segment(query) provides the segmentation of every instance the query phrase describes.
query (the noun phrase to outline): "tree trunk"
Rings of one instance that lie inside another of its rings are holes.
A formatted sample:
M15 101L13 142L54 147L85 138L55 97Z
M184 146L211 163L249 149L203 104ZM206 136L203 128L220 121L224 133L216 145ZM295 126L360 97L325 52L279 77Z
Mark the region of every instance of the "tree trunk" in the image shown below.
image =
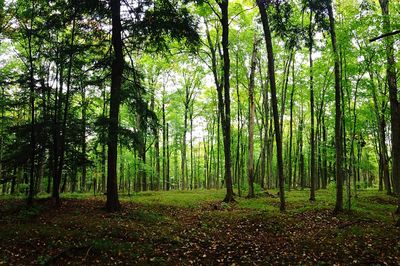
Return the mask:
M248 198L254 198L255 194L254 193L254 134L255 114L254 91L254 82L257 60L257 42L258 42L256 38L254 38L253 50L251 60L251 67L250 72L248 92L249 98L249 116L248 135L249 133L248 140L248 163L247 161L248 177L249 187Z
M259 61L259 69L260 81L262 90L263 98L263 115L262 119L263 123L263 134L261 156L261 184L262 188L269 187L268 180L267 182L267 186L265 186L265 181L269 178L266 178L268 174L267 167L267 159L268 141L269 137L268 132L269 125L268 121L269 121L268 89L267 83L264 83L264 81L261 69L261 64ZM271 157L271 154L268 154L268 157Z
M288 175L288 189L290 192L292 185L292 159L293 131L293 107L294 103L295 83L295 67L294 69L295 62L294 57L295 59L295 52L293 56L292 69L292 88L290 96L290 119L289 146L289 150Z
M166 170L165 176L166 182L166 189L167 191L170 190L170 160L169 143L169 123L167 123L166 126Z
M190 189L192 189L194 188L193 184L194 180L194 174L193 169L194 165L193 162L194 158L193 151L193 105L192 105L189 116L190 118Z
M334 57L335 90L335 141L336 161L335 166L336 174L336 199L335 212L339 212L343 211L343 179L342 158L343 154L342 129L342 121L341 98L341 81L339 65L339 57L337 48L335 26L335 21L332 8L332 2L328 6L328 10L330 29L331 40L333 49Z
M163 140L162 155L163 172L162 189L165 190L166 190L166 126L165 107L165 91L163 91L162 100L162 125L163 137L162 135Z
M86 92L85 88L82 85L82 149L83 161L82 170L81 187L81 191L84 192L86 191L86 187L87 169L87 158L86 154L87 150L86 135L87 113L87 109Z
M222 0L219 4L221 11L222 15L221 19L222 29L222 36L223 58L223 88L224 94L222 97L222 88L218 91L219 97L219 102L221 119L222 125L225 161L225 181L227 192L225 197L224 202L230 202L234 201L234 197L232 180L231 173L231 139L230 116L230 68L229 45L229 27L228 8L228 4L229 0Z
M278 111L276 90L275 75L274 57L272 44L272 40L269 23L265 0L256 0L260 11L262 24L263 24L264 34L265 39L268 58L268 71L271 90L271 94L273 111L275 132L277 151L278 172L279 180L280 208L281 211L285 211L284 181L285 182L283 170L282 149L282 142L279 121L279 116Z
M34 16L33 11L35 7L34 5L34 1L32 1L32 7L30 24L30 28L28 36L29 61L29 77L30 97L31 118L30 141L30 146L31 151L30 158L30 171L29 188L29 192L27 201L28 205L32 205L34 197L35 192L34 191L34 183L35 161L36 146L35 125L35 91L34 70L32 48L32 36L33 20Z
M313 47L313 34L312 11L310 11L310 22L308 31L309 37L308 35L309 41L309 71L310 101L311 118L310 137L310 144L311 148L310 161L310 168L311 172L310 179L311 183L310 194L310 201L315 201L316 180L315 165L315 142L314 131L315 133L314 126L314 93L313 70L313 61L312 57Z
M120 210L120 205L118 197L117 178L117 157L118 135L120 95L122 80L124 60L123 55L123 44L121 34L122 30L120 12L120 0L110 0L112 17L112 43L114 50L114 57L112 63L111 83L109 124L108 141L108 159L107 194L106 209L110 212L112 212Z
M392 173L394 193L400 198L400 117L399 104L397 96L398 92L396 74L396 64L394 56L394 42L392 36L385 37L385 45L387 64L387 79L389 90L390 111L391 115L391 123L392 157ZM383 18L383 30L385 34L391 32L391 25L389 15L389 0L379 0L382 12ZM399 202L398 211L400 210L400 200Z

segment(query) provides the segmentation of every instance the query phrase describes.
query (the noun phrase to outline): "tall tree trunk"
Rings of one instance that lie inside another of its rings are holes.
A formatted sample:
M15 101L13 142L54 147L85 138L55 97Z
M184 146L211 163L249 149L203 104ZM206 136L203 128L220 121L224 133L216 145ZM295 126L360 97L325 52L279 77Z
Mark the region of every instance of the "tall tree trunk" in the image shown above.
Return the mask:
M136 114L136 122L138 130L138 151L139 161L140 159L139 168L139 177L141 184L141 190L143 191L147 191L148 187L147 181L146 162L146 130L142 123L145 123L142 116L138 111Z
M155 138L155 145L154 143L155 149L155 160L156 174L155 179L156 177L155 184L155 190L159 190L160 188L160 172L161 174L160 167L160 140L159 133L159 129L158 127L154 130Z
M118 197L117 178L117 159L118 155L117 151L118 143L119 108L120 104L120 93L122 82L124 60L123 53L123 44L121 34L122 30L120 12L120 0L110 0L112 17L112 43L114 50L114 57L112 63L110 105L110 116L108 138L108 159L107 194L106 209L111 212L117 211L120 209L120 205Z
M166 188L165 188L167 191L170 190L170 185L171 187L170 180L170 160L169 143L169 123L167 123L166 126L166 162L166 171L165 175L166 184Z
M279 116L278 111L276 90L275 75L274 57L272 44L272 40L269 23L268 16L266 10L266 4L265 0L256 0L260 11L262 24L263 24L264 34L265 39L268 58L268 71L270 83L272 103L274 120L275 133L277 149L277 157L278 169L279 183L280 205L280 210L285 211L284 181L285 182L283 170L282 147L282 142L279 121Z
M374 81L374 72L371 71L371 68L369 68L370 81L375 113L377 124L377 130L376 135L379 160L379 188L381 191L382 181L384 183L386 191L388 195L392 194L391 190L389 169L387 148L386 141L386 123L384 114L386 107L385 103L382 104L382 110L380 110L380 105L377 98L376 87Z
M254 81L257 62L257 43L258 41L255 36L254 40L253 49L251 60L251 67L250 72L248 92L249 98L249 117L248 132L249 136L248 143L248 163L247 161L248 177L249 187L248 198L254 198L255 194L254 193L254 134L255 114L254 91L254 85L255 87Z
M166 125L165 106L165 91L163 92L162 101L162 127L163 137L162 135L163 141L162 154L163 168L163 172L162 189L165 190L166 190Z
M292 185L292 174L292 154L293 134L293 107L294 103L295 83L295 67L294 69L295 62L294 57L295 59L295 53L294 51L292 66L292 88L290 96L290 119L289 146L289 150L288 175L288 189L290 192Z
M219 111L217 111L217 154L216 171L216 176L218 187L220 186L220 151L221 153L220 146L220 130L221 126L220 119Z
M184 191L188 186L187 178L186 151L186 135L188 128L188 116L191 99L189 84L185 84L185 93L184 112L184 125L182 137L181 156L181 173L182 187Z
M230 202L234 201L234 197L232 180L231 173L231 149L230 106L230 68L229 45L229 28L228 5L229 0L222 0L219 4L220 9L222 14L221 18L222 30L222 37L223 59L223 88L224 94L222 98L222 92L223 91L219 90L219 102L221 119L223 130L224 153L225 155L225 181L227 192L225 197L224 202Z
M190 189L193 189L194 174L193 169L194 166L193 163L194 158L193 153L193 105L192 105L189 116L190 120ZM211 140L212 142L212 139Z
M5 104L3 99L5 99L5 89L3 85L1 88L1 97L2 101L0 102L1 106L0 128L0 180L4 179L5 176L3 174L3 161L4 139L4 124L5 118L4 120L5 112ZM2 192L3 190L3 194L5 193L6 183L7 182L4 182ZM14 191L14 186L12 185L11 192L12 195ZM11 183L13 184L14 182Z
M236 153L235 170L235 174L234 174L238 188L238 196L241 197L241 193L240 172L240 145L242 133L241 120L241 104L239 86L239 54L237 50L236 53L236 74L235 72L236 80L236 86L237 106L238 104L237 111L237 130L238 130L236 146Z
M267 83L264 83L264 79L262 73L260 59L259 62L259 66L260 84L262 89L263 99L263 114L262 118L263 124L263 134L264 136L262 140L261 161L261 184L262 188L268 187L269 186L268 182L266 187L264 181L268 178L266 178L268 174L267 167L267 162L266 158L268 146L268 140L269 138L268 133L268 129L269 125L268 122L269 120L268 89ZM270 153L267 157L271 157Z
M81 90L82 96L82 149L83 161L82 170L81 187L81 191L84 192L86 191L86 187L87 169L87 154L86 156L87 150L86 134L87 116L87 110L86 91L83 85L82 88L82 92Z
M396 74L396 64L394 56L394 44L393 37L389 36L385 38L385 45L387 64L387 79L389 90L390 111L391 115L391 123L392 157L392 173L394 193L399 197L399 201L397 213L400 213L400 117L399 102L397 96L398 92ZM389 0L379 0L382 12L383 18L383 30L385 34L391 32L391 25L389 15Z
M328 179L328 175L327 156L327 130L325 124L325 115L323 115L322 118L322 140L323 144L322 151L322 179L322 189L326 189L327 187Z
M342 120L341 97L341 79L339 65L339 57L337 48L335 26L335 21L332 6L332 2L328 6L328 10L330 29L331 40L333 49L334 59L335 88L335 141L336 161L335 165L336 185L336 199L335 212L339 212L343 211L343 172L342 159L343 155L342 128Z
M29 79L30 95L31 121L30 144L31 148L30 161L30 171L29 188L29 192L27 201L28 205L32 205L35 192L34 191L34 183L35 161L36 146L35 125L35 89L34 70L32 48L32 44L33 20L34 16L33 12L35 8L35 1L31 1L32 7L31 14L30 27L28 35L29 62Z
M303 106L302 108L301 115L298 130L298 135L299 155L299 172L300 186L302 190L303 190L305 186L305 182L304 163L303 144L303 137L304 123L304 119Z
M310 194L310 201L315 201L316 180L315 165L315 142L314 131L315 133L314 124L314 93L313 70L313 61L312 57L313 49L313 25L312 21L313 17L312 15L312 11L310 11L310 22L308 31L309 37L308 35L309 41L309 71L310 101L311 118L310 137L310 144L311 148L310 161L310 168L311 172L310 179L311 183ZM308 2L311 4L311 1Z

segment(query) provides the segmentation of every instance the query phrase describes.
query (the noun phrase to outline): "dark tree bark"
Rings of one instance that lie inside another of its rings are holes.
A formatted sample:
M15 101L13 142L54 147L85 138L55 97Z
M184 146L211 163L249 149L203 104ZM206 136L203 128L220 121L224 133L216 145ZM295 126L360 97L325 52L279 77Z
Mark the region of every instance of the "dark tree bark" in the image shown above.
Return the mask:
M278 174L279 178L280 211L285 211L286 207L285 208L284 184L285 180L283 171L282 148L282 142L279 121L279 116L278 111L276 89L275 74L274 57L272 44L272 40L269 22L268 15L266 11L267 6L265 0L256 0L260 11L262 24L263 24L264 34L266 45L268 60L268 74L270 83L272 103L274 120L275 133L277 149Z
M343 211L343 172L342 159L343 155L342 126L342 120L341 97L341 79L339 65L339 58L336 39L335 25L335 21L333 12L332 7L332 3L329 3L328 7L329 23L330 27L329 27L334 57L334 63L335 85L335 108L336 106L335 115L335 141L336 161L335 165L336 185L336 199L335 212L339 212Z
M225 161L225 183L227 192L223 202L230 202L234 201L234 197L232 180L231 173L231 135L230 120L231 122L230 113L230 67L229 44L229 27L228 6L229 0L223 0L218 4L221 10L222 38L223 62L223 85L218 91L219 112L220 112L223 136L224 149Z
M124 60L123 55L123 44L121 35L122 29L120 11L120 0L110 0L112 19L112 43L114 51L114 57L112 63L111 83L110 100L110 107L108 139L108 148L107 191L106 209L110 212L112 212L120 210L120 205L118 197L117 176L117 159L118 155L117 151L118 145L118 135L120 96L120 90L121 90Z
M400 195L400 114L397 88L396 69L396 64L394 54L394 42L392 36L385 37L385 45L387 64L387 79L389 90L389 96L391 119L391 124L392 156L392 173L394 193L399 197ZM391 25L389 15L389 0L379 0L383 17L383 30L386 34L391 32ZM399 200L398 212L400 212L400 202Z
M101 145L101 181L100 185L101 187L99 190L102 192L106 192L106 144L104 141L106 138L106 131L105 129L102 133L101 131L103 142ZM107 109L106 89L104 87L103 92L103 104L102 115L104 118L106 117Z

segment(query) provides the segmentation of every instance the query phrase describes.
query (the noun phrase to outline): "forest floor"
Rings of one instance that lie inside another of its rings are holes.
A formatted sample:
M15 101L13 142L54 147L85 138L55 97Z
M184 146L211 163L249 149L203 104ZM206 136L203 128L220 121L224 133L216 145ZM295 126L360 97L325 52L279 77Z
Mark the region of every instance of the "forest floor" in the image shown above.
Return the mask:
M308 191L293 191L287 193L288 210L284 213L279 213L279 199L266 194L261 194L255 199L236 198L238 203L228 204L220 203L224 195L224 190L198 191L145 192L121 198L123 210L119 213L111 214L104 211L105 197L76 194L65 195L60 208L53 208L47 199L37 200L35 207L27 208L22 200L0 198L0 265L55 265L76 264L95 265L133 264L146 265L261 265L281 264L288 265L334 264L339 265L400 265L400 228L395 227L395 218L392 214L396 206L396 199L376 190L360 191L357 198L353 198L352 210L339 215L333 215L334 197L334 190L318 190L317 195L317 202L308 202Z

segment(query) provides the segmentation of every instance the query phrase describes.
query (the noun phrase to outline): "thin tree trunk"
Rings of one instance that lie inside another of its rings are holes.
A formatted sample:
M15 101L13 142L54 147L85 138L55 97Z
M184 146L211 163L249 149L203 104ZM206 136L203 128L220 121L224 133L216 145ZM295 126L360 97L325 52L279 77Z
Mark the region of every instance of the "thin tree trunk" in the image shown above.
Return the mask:
M81 187L81 191L84 192L86 191L86 187L87 169L87 155L86 157L87 149L86 136L87 116L87 110L86 91L85 89L82 85L82 136L82 151L83 159L82 172Z
M162 155L163 172L162 189L165 190L166 190L166 123L165 104L165 91L163 92L162 101L162 125L163 137L162 135L163 140Z
M290 96L290 118L289 147L289 151L288 174L288 189L290 192L292 185L292 159L293 131L293 107L294 103L295 83L295 67L294 69L295 62L294 57L295 59L295 54L293 55L292 70L292 88Z
M310 168L311 172L310 179L311 183L310 194L310 201L315 201L316 180L315 165L315 142L314 131L315 133L314 126L314 93L313 70L313 61L312 57L313 49L313 27L312 18L313 20L312 11L310 13L310 23L308 32L309 36L309 67L310 74L309 72L310 100L311 119L310 136L310 144L311 148L310 161ZM311 0L310 3L311 5ZM310 9L311 10L311 6Z
M32 7L30 24L30 28L28 36L29 61L29 76L30 98L30 106L31 118L30 147L31 151L30 158L30 171L29 188L29 192L27 201L28 205L32 205L34 197L35 192L34 191L34 183L35 161L36 146L35 125L35 91L34 70L32 48L32 42L33 20L34 16L33 11L35 7L35 1L32 1Z
M166 161L166 189L167 191L170 190L170 160L169 143L169 123L167 123L166 126Z

